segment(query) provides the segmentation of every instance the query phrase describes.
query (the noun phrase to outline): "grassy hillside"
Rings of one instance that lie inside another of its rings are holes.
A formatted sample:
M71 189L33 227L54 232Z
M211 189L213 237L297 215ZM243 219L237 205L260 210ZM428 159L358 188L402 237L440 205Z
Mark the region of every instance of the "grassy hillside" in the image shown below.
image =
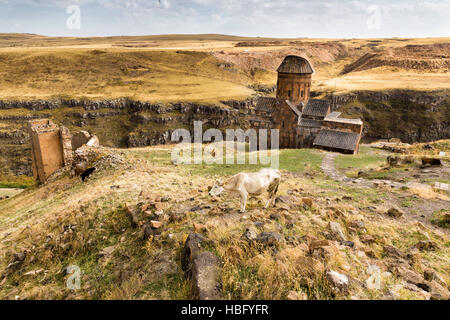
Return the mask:
M414 256L411 272L422 273L427 268L435 269L448 284L450 252L447 229L431 223L431 219L417 222L418 214L436 217L448 208L448 202L437 198L425 199L415 196L408 191L388 188L361 188L357 185L334 182L321 173L320 164L324 153L317 150L281 150L280 167L283 176L279 194L282 198L275 207L264 210L258 197L249 201L247 214L238 213L238 198L227 194L215 201L208 196L208 188L216 178L223 178L237 172L258 170L260 166L244 165L237 166L209 165L173 166L170 159L171 149L167 146L127 150L101 149L106 156L98 165L98 170L84 183L63 171L39 188L34 187L0 203L0 298L37 299L183 299L189 297L190 280L183 278L179 255L185 239L196 222L207 227L206 235L212 242L208 248L224 262L219 280L222 296L227 299L285 299L291 291L310 299L377 299L391 295L399 299L423 299L430 297L422 290L415 290L401 277L388 271L392 259L384 248L391 245ZM158 219L164 223L159 234L144 241L141 229L132 229L125 207L138 208L149 204L150 212L141 218L147 223L158 209L164 212ZM346 238L354 243L354 248L331 241L324 248L325 255L311 255L308 251L311 239L325 240L329 221L339 222ZM272 247L251 246L240 237L247 228L280 233L285 239L275 251ZM349 275L353 279L349 293L334 295L323 277L324 267ZM82 270L81 289L73 291L65 287L67 276L63 269L69 265L76 265ZM367 266L376 264L381 268L381 289L369 289L364 285L371 274ZM343 159L339 165L349 167L377 161L370 149L364 148L357 163ZM414 251L411 247L421 240L430 240L438 246L431 251ZM399 206L405 213L402 218L395 219L387 216L384 211L393 206ZM364 229L354 230L355 221L364 221ZM406 201L413 202L414 206L400 206ZM311 262L315 267L311 274Z
M206 53L185 51L127 51L116 49L103 50L93 49L63 49L41 50L28 49L23 51L0 51L0 76L1 98L15 100L50 99L56 97L97 99L106 97L110 98L129 97L137 100L165 102L170 101L197 101L245 98L253 91L245 87L251 83L251 78L239 70L232 67L225 68L221 63Z

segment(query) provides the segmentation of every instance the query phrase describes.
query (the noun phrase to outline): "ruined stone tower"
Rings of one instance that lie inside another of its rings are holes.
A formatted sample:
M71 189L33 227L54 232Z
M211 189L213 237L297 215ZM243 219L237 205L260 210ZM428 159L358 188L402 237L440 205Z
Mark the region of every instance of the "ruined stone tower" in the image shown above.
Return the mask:
M276 98L282 101L288 100L296 105L302 102L306 105L309 99L311 83L311 77L314 71L308 60L302 57L292 55L288 55L284 60L277 70L278 73L277 90Z

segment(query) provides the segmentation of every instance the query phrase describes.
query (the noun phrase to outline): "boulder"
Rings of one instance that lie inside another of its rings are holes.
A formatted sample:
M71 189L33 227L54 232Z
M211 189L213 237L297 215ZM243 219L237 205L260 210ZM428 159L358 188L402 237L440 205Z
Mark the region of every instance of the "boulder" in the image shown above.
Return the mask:
M363 220L353 220L348 223L348 226L355 229L365 231L365 224Z
M407 258L407 254L396 248L388 245L383 247L384 252L386 255L386 256L399 259L405 259Z
M220 262L218 258L211 252L206 251L199 254L194 258L192 266L192 289L191 293L193 299L206 300L218 300L220 296L218 289L218 283L217 283L219 272Z
M343 232L340 224L336 222L330 221L328 227L330 231L330 236L331 236L333 240L340 241L347 241Z
M371 244L376 242L376 240L374 236L367 234L365 234L360 236L360 241L363 243L367 244Z
M280 244L282 240L282 236L278 233L274 232L262 232L256 237L255 241L264 245L275 246L279 245Z
M207 238L202 235L197 233L191 232L188 236L186 240L183 248L181 254L181 265L183 270L186 277L192 277L192 268L193 262L198 254L199 255L203 244L204 244L208 241Z
M436 300L446 300L450 299L450 293L448 289L442 286L436 281L428 281L426 280L416 286L431 294L431 299Z
M404 215L404 212L398 208L394 207L391 207L386 213L387 215L391 217L398 218Z
M447 287L447 285L444 279L436 272L432 269L425 269L424 272L424 279L428 281L435 281L437 282L444 287Z
M331 270L327 272L325 276L331 289L334 294L348 294L349 278L345 275L332 270Z
M94 135L92 135L88 142L87 141L86 146L91 147L99 147L100 145L98 137Z
M243 239L249 242L255 241L258 235L258 231L255 228L251 227L250 227L246 229L242 236Z
M86 144L91 138L91 136L89 133L89 132L83 130L81 131L76 133L72 135L72 140L71 142L73 150L75 150Z
M424 278L419 274L418 273L403 266L397 266L392 269L393 273L407 282L413 284L417 286L422 283L424 282Z

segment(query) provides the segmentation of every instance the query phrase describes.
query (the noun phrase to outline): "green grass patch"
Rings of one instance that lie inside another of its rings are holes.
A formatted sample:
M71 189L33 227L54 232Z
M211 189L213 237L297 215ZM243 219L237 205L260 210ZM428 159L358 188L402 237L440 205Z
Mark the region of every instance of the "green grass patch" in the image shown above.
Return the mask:
M378 168L386 162L386 156L382 152L367 146L361 146L358 155L340 155L335 159L335 163L336 169L345 171L348 176L357 177L359 169Z

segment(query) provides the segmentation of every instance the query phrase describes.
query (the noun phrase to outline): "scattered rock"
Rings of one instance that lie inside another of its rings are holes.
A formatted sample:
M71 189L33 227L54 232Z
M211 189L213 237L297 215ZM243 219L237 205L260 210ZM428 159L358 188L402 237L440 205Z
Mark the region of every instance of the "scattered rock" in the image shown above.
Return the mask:
M116 249L116 246L110 246L105 248L98 254L99 258L104 258L106 259L112 256L112 255Z
M259 234L255 240L260 243L265 245L274 246L278 245L280 244L282 240L282 236L279 234L275 232L263 232Z
M336 222L330 221L328 227L329 229L331 234L330 234L333 240L342 241L346 241L346 239L343 232L340 224Z
M310 251L311 256L322 261L327 262L333 261L337 258L336 257L340 255L340 253L338 249L334 244L331 243L327 246L323 246L317 247L311 250Z
M309 246L309 250L312 252L314 249L325 246L329 246L330 245L330 241L328 240L311 240Z
M243 239L249 242L255 241L258 235L258 231L255 228L251 227L246 229L242 236Z
M197 223L193 223L193 227L195 232L199 233L206 232L207 230L207 229L206 225Z
M281 217L279 213L273 213L271 214L270 215L270 219L275 220L281 219L279 218Z
M289 204L291 201L289 197L285 196L279 196L275 198L275 203L280 203Z
M348 224L349 227L359 230L365 230L365 225L364 221L360 220L352 220L354 221L350 221Z
M127 204L125 206L125 210L128 215L130 219L131 225L134 229L135 228L139 225L139 210L129 208Z
M163 223L159 221L155 221L153 220L151 221L150 222L150 226L154 229L158 229L162 227Z
M14 254L14 261L22 262L24 261L26 257L26 253L24 252L19 252Z
M387 211L387 215L391 217L398 218L404 215L404 212L398 208L393 207L391 208Z
M436 243L430 240L422 240L424 241L420 241L414 246L417 248L422 251L433 251L437 249L438 247Z
M154 237L160 233L159 229L156 229L151 226L152 225L146 224L143 229L143 236L144 240L153 240Z
M201 253L194 258L192 269L192 298L202 300L218 300L220 297L219 292L217 288L218 284L217 281L219 273L219 268L220 264L219 260L215 255L210 252L205 251Z
M350 241L344 241L340 243L342 244L341 245L353 248L354 246L354 242Z
M402 259L406 259L407 258L407 254L396 248L392 246L384 246L383 249L384 249L384 253L389 257Z
M424 272L424 279L428 281L435 281L437 282L444 287L447 287L447 285L444 279L436 272L432 269L425 269Z
M348 294L349 278L345 275L337 272L332 270L331 270L326 273L326 278L334 294Z
M450 298L450 294L449 289L445 288L435 281L426 281L426 280L421 283L417 284L418 287L422 289L431 294L431 299L436 300L447 300Z
M401 266L397 266L392 269L393 272L399 277L403 278L406 282L411 283L417 286L418 285L424 282L424 280L422 276L416 272L406 268L407 267Z
M203 244L207 242L207 238L202 235L197 233L191 232L188 236L185 243L181 253L181 265L183 270L186 277L191 277L192 273L192 264L197 255L199 254Z
M186 215L184 211L173 211L175 212L170 212L169 217L169 222L178 222L182 221L185 217Z
M363 243L367 244L371 244L376 242L376 240L374 236L367 234L365 234L360 236L360 241Z
M289 291L288 295L287 296L287 300L308 300L307 294L302 292L300 293L296 291Z

